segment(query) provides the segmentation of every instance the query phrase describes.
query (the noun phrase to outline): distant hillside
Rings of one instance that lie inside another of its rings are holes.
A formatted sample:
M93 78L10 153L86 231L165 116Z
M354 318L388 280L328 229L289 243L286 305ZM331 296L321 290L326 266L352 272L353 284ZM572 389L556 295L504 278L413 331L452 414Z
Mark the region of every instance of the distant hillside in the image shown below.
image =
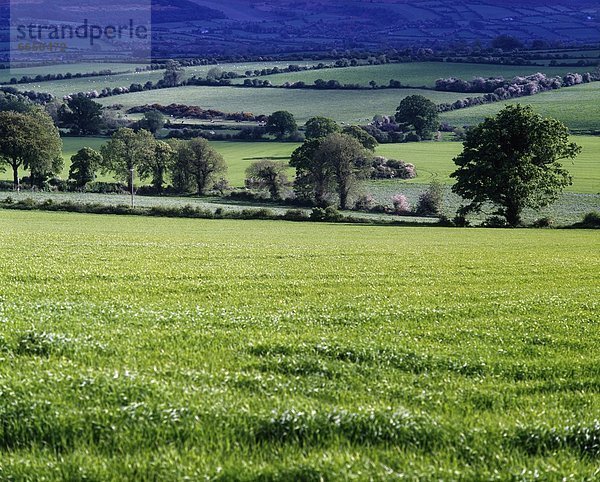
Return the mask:
M343 48L402 47L415 45L428 46L445 44L451 41L480 41L487 42L501 34L508 34L526 42L541 40L570 45L600 43L600 3L596 0L472 0L465 1L447 0L373 0L368 2L355 0L227 0L188 0L204 10L206 18L195 22L195 9L189 9L190 13L179 26L169 25L169 36L160 23L173 21L166 10L157 10L155 17L157 36L157 48L167 53L173 49L185 53L269 53ZM160 5L180 3L172 0L159 0ZM182 4L178 14L180 18L185 8Z

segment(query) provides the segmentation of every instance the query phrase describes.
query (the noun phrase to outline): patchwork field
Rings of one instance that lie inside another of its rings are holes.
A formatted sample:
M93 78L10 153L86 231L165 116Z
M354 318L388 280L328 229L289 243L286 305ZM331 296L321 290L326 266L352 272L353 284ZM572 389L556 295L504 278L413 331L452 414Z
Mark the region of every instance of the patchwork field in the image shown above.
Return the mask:
M458 110L440 115L441 119L454 125L474 125L480 122L486 117L493 116L508 104L517 102L532 105L535 110L541 114L559 119L574 131L598 131L600 127L600 110L599 106L600 92L600 82L588 83L514 100L495 103Z
M16 87L21 91L32 90L50 93L59 98L69 94L80 92L88 92L94 90L100 91L104 88L128 87L133 83L143 84L150 80L154 83L163 78L164 71L152 71L134 72L135 66L127 64L108 64L105 68L102 63L93 68L87 64L76 64L71 66L69 71L66 67L57 68L52 67L52 72L65 74L65 70L73 73L78 72L91 72L106 68L111 69L115 72L127 72L115 75L42 82L36 83L21 84ZM226 71L242 73L249 70L278 67L287 67L290 63L280 62L264 62L260 63L237 63L218 65L198 66L185 68L184 77L188 78L193 76L204 77L211 68L218 67ZM21 77L23 75L36 75L40 72L47 73L44 69L29 68L17 71L9 75L0 73L0 81L7 81L13 76Z
M421 229L261 222L193 221L0 211L0 480L347 480L433 479L444 480L592 480L597 477L600 436L599 353L600 237L589 231Z
M405 160L417 166L418 177L409 181L393 182L394 185L401 186L408 184L427 184L434 178L445 184L450 184L451 180L448 176L454 169L453 158L462 150L462 144L458 142L427 142L421 143L387 144L379 146L376 153L388 158ZM214 147L224 156L228 166L227 178L233 187L243 187L247 167L253 162L263 159L282 161L288 161L292 152L300 144L283 142L213 142ZM565 164L574 178L573 186L567 188L567 192L594 194L600 194L600 136L574 136L574 141L581 145L583 150L574 163ZM63 138L65 166L61 177L67 178L69 170L71 156L84 146L99 149L106 142L106 138L70 138ZM10 171L0 172L0 180L10 181L12 177ZM112 176L100 175L98 179L104 181L113 181ZM288 176L293 177L295 171L291 168Z
M569 67L513 66L458 63L424 62L416 62L412 63L402 63L320 70L292 73L279 74L267 77L274 85L281 85L287 82L291 83L301 81L312 85L316 79L329 80L337 80L343 84L359 84L367 87L370 81L375 81L380 85L387 85L391 79L398 80L405 85L416 87L434 87L437 79L452 77L470 80L474 77L493 77L502 76L508 79L518 76L528 75L541 72L550 76L563 75L570 72L584 72L583 68ZM236 79L240 84L244 80Z
M237 87L213 87L191 86L134 93L101 99L99 102L104 105L120 104L125 109L140 105L158 103L165 105L176 103L199 106L205 109L215 109L225 112L251 112L255 114L267 114L280 110L286 110L294 114L299 123L303 123L311 117L321 115L333 118L339 122L358 123L370 122L375 114L393 114L403 98L415 94L421 94L437 103L451 102L465 97L462 93L448 93L416 89L360 91L361 92L340 90L328 91L280 89L253 89Z

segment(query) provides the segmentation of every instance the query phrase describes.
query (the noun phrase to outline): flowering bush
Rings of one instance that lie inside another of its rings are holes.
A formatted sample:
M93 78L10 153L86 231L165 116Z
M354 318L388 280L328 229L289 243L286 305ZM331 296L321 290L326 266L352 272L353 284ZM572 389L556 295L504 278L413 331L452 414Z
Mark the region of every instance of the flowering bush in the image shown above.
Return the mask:
M398 194L392 197L392 201L394 208L394 214L401 215L408 214L412 212L410 202L409 204L408 198L402 194Z

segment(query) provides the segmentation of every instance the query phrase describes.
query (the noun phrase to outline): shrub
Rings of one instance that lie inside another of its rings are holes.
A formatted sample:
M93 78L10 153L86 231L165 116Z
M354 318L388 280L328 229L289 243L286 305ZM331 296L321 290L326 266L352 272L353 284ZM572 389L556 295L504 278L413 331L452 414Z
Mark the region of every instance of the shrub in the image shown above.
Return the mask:
M310 220L314 221L323 222L336 222L342 220L343 216L334 208L330 206L324 209L316 207L312 211L310 216Z
M508 226L507 222L505 218L500 216L491 216L487 218L486 218L482 224L482 227L493 228L504 228Z
M359 196L357 200L355 201L354 210L359 211L370 211L375 205L375 201L372 195L368 194Z
M554 222L551 218L547 217L543 217L535 221L532 225L535 228L549 228L553 226Z
M301 210L287 210L283 216L283 219L290 221L306 221L310 219L308 215L305 212Z
M416 209L416 213L421 216L439 216L442 212L444 196L442 185L435 181L430 184L430 185L427 191L422 193L419 198Z
M394 207L394 214L401 215L411 214L411 206L406 196L402 194L398 194L393 196L391 200Z
M583 219L582 224L583 226L587 227L596 228L600 228L600 212L594 211L586 214Z

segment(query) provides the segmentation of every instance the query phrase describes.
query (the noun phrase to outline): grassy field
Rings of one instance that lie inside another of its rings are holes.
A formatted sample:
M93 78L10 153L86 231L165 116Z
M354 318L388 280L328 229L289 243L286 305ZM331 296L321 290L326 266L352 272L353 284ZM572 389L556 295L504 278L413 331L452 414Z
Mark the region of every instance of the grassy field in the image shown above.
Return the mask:
M569 72L578 71L583 68L565 67L540 67L514 66L435 62L415 62L409 63L354 67L279 74L267 77L274 85L281 85L287 82L294 82L303 81L311 85L316 79L331 80L337 80L343 84L359 84L367 87L370 81L374 80L380 85L387 85L391 79L398 80L405 85L416 87L434 87L436 79L454 77L470 80L475 76L488 77L502 76L509 79L519 75L529 75L540 71L550 76L563 75ZM237 81L243 84L243 79Z
M536 111L541 114L559 119L574 131L581 131L600 130L600 109L597 104L600 97L600 81L591 83L579 85L524 98L473 107L442 114L441 119L451 124L460 126L467 125L474 125L482 121L485 117L492 116L502 109L505 105L518 102L532 105Z
M133 83L143 84L150 80L154 83L163 78L163 71L145 71L141 72L130 72L116 75L52 81L47 82L23 84L16 86L21 90L32 90L51 93L59 99L66 95L79 92L86 92L94 90L100 91L104 88L128 87ZM263 62L261 63L242 63L224 64L217 66L224 70L242 73L249 70L278 67L286 67L290 63L274 62ZM87 64L83 64L78 67L82 70L75 70L75 66L71 66L71 72L89 72L103 68L110 68L116 72L124 72L128 70L135 70L135 66L124 64L122 66L110 64L106 67L96 65L91 71ZM190 67L185 69L184 77L188 78L194 76L205 77L208 71L216 65ZM35 75L36 69L23 70L18 77L24 74L30 75L29 70ZM56 70L54 66L50 70L57 73L64 73L66 68L60 68ZM44 73L48 73L48 69L40 69ZM0 76L0 80L5 78Z
M0 69L0 82L8 82L13 77L20 78L25 75L33 77L40 75L45 75L49 73L60 74L73 73L71 74L82 73L82 74L96 72L103 70L110 70L114 72L121 72L132 71L139 67L139 64L123 63L112 62L110 63L68 63L49 66L37 67L30 67L6 69Z
M427 184L434 178L445 184L450 184L449 174L455 169L452 160L462 149L462 144L457 142L428 142L424 143L390 144L382 145L377 149L377 154L394 159L400 159L413 163L417 167L418 177L406 183ZM292 143L266 142L213 142L214 146L224 157L228 165L227 178L233 186L239 187L244 185L245 171L251 162L263 159L287 161L293 151L300 144ZM566 164L574 179L574 184L566 190L570 192L596 194L600 193L600 137L590 136L577 136L573 139L584 149L574 164ZM68 176L71 156L84 146L99 149L106 139L100 138L63 138L64 148L65 167L62 174L63 179ZM11 173L7 171L0 174L1 180L12 180ZM111 176L100 176L99 180L108 181L112 180ZM293 176L294 171L290 170L288 175Z
M168 220L0 211L0 479L5 480L388 480L594 480L598 475L600 416L599 354L600 236L590 231L488 230L346 226L259 222Z
M121 104L126 109L140 105L158 103L165 105L173 103L184 103L190 105L197 105L205 109L215 109L226 112L251 112L255 114L268 114L280 110L287 110L293 113L299 122L303 123L311 117L321 115L333 118L341 122L354 123L370 122L375 114L393 114L403 98L415 94L422 94L437 103L448 102L464 98L464 94L412 89L399 90L353 91L330 91L271 89L252 89L236 87L212 87L192 86L127 94L99 100L104 105Z

